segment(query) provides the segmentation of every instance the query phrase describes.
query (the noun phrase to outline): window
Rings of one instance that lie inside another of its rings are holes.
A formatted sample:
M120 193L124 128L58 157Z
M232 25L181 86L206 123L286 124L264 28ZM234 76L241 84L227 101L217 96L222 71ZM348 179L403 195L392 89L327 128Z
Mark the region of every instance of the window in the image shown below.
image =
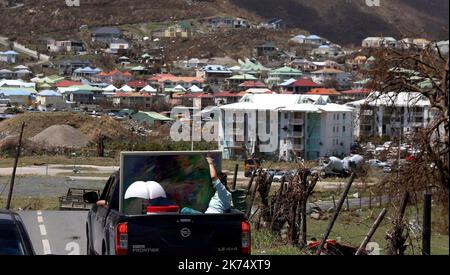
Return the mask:
M335 133L335 126L333 126L333 133Z
M345 133L346 129L344 125L342 128L342 132Z
M343 116L343 120L347 119L346 118L346 114L344 112Z
M337 115L337 120L339 120L339 116L340 117L338 113Z

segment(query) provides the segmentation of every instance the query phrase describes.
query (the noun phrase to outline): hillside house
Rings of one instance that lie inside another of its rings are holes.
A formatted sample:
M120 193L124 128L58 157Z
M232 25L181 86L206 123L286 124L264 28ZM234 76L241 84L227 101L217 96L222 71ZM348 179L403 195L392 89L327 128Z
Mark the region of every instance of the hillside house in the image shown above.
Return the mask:
M232 74L232 71L226 67L221 65L207 65L196 71L196 77L205 79L207 83L215 85L223 84Z
M129 41L122 39L115 39L110 42L109 47L106 51L107 53L114 54L122 54L127 53L131 46Z
M292 81L288 81L280 84L280 86L281 92L285 93L300 94L304 94L308 93L311 89L318 88L320 87L320 85L307 78L303 78L296 80Z
M46 47L48 52L55 53L65 52L68 53L77 53L81 52L85 50L82 42L81 41L71 40L56 40L51 38L46 40Z
M18 59L19 54L17 52L10 50L8 51L3 51L5 52L0 51L0 62L2 62L12 64L16 63Z
M116 69L112 71L107 73L108 72L101 72L95 76L95 80L99 82L110 84L122 84L127 83L131 81L133 77L132 74L126 71L124 72L120 71Z
M109 45L112 41L118 39L122 37L122 33L118 28L114 27L101 27L92 31L91 34L92 41L95 42L104 43Z
M392 37L368 37L362 41L362 47L365 48L395 48L399 45L398 44L397 40Z
M92 65L90 61L77 59L67 59L58 63L58 71L59 75L72 75L75 70L81 68L89 67Z

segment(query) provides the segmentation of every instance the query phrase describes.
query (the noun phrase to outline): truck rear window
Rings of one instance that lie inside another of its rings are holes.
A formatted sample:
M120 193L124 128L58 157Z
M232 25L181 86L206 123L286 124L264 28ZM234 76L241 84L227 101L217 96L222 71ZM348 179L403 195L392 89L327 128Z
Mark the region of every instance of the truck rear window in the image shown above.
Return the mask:
M203 212L207 209L210 200L215 192L212 186L208 165L203 155L197 154L153 155L142 155L129 153L129 155L122 155L121 182L122 183L120 195L122 202L121 208L123 213L129 215L140 215L146 213L147 206L152 205L176 205L181 208L188 207ZM153 181L158 183L165 191L166 198L143 198L133 197L125 199L125 194L132 184L139 181ZM219 170L221 157L220 155L213 158L217 160L216 166Z

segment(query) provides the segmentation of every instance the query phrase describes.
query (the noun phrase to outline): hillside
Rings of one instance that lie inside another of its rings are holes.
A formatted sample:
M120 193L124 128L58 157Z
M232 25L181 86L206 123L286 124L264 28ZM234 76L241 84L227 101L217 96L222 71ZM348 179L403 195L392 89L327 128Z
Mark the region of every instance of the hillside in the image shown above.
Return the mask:
M449 25L449 0L381 0L381 7L369 7L365 4L365 0L323 0L319 1L305 0L229 0L235 5L265 18L282 18L290 26L295 26L325 37L336 42L346 44L354 43L359 44L362 39L370 35L379 35L401 37L425 37L438 40L448 39Z
M0 122L0 139L10 135L16 135L20 133L20 127L23 122L25 122L24 138L31 138L47 128L54 125L69 125L79 130L91 138L95 138L100 129L104 135L112 139L120 139L128 136L129 132L118 122L111 118L106 117L96 118L81 114L67 113L25 113L14 118L5 120Z
M19 38L27 35L50 36L56 34L73 34L82 25L95 26L118 25L133 24L145 22L163 22L205 17L228 13L249 18L254 18L251 14L230 4L226 1L172 0L132 0L80 0L80 7L68 7L63 0L24 0L24 5L18 8L0 9L0 16L2 24L0 24L0 35Z
M437 40L448 39L449 23L449 0L381 0L381 7L369 7L365 4L365 0L323 0L319 1L307 0L153 0L80 0L80 7L68 7L63 0L23 0L25 5L13 8L0 8L0 35L21 40L28 40L52 36L60 37L65 35L73 37L81 25L87 25L91 27L109 25L122 25L157 22L176 22L182 20L200 18L225 14L244 17L257 23L264 18L282 18L291 27L307 30L312 33L318 34L338 43L347 44L360 44L361 40L369 35L402 36L421 36Z

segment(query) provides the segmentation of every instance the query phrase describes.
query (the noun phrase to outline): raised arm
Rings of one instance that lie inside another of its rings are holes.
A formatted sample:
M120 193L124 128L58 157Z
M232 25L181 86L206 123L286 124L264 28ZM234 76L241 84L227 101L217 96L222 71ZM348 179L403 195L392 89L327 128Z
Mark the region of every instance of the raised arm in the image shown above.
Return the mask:
M207 157L206 159L209 165L211 179L214 181L216 181L218 178L217 172L215 167L214 165L214 161L211 157Z

